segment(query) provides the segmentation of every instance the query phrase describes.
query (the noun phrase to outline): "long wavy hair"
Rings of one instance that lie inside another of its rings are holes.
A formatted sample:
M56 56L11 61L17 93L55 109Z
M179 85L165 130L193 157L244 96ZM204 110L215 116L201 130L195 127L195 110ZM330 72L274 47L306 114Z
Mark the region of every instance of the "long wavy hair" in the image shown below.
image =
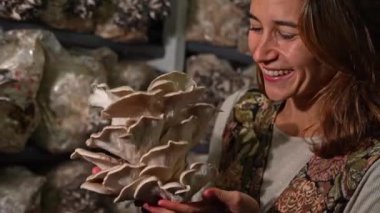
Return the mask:
M307 47L321 62L338 71L335 76L322 93L321 127L325 141L320 146L316 146L314 151L325 158L353 151L359 146L364 145L372 137L377 137L380 129L380 117L379 68L376 62L379 48L378 28L380 19L375 17L379 10L371 10L375 8L380 9L379 4L369 0L305 0L303 11L299 21L301 36Z
M320 100L322 104L321 115L321 128L324 140L321 144L315 146L313 151L318 155L324 157L331 157L348 153L367 143L368 139L380 136L380 89L379 80L380 76L378 63L380 47L380 4L370 0L304 0L304 5L299 21L299 27L302 40L315 57L328 67L338 71L331 81L321 92ZM262 84L262 75L258 72L259 84Z

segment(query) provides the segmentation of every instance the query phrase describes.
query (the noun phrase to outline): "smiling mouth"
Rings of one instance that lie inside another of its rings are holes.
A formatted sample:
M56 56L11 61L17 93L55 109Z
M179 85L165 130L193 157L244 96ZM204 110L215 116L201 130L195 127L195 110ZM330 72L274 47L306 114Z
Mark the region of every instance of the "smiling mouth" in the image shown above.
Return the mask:
M271 69L261 68L261 69L265 75L272 77L278 77L285 76L289 74L295 70L289 69Z

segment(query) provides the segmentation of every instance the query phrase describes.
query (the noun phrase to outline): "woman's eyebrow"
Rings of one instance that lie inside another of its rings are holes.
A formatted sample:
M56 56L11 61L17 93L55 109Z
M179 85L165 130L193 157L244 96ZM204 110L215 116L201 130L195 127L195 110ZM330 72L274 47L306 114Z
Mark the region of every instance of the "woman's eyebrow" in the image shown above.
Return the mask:
M274 20L274 23L277 25L290 27L294 28L298 28L298 25L296 23L289 21L278 20Z
M291 21L277 20L272 21L277 25L290 27L294 28L298 28L298 27L297 23L295 23ZM249 18L254 20L259 21L259 19L251 13L249 13Z
M259 19L251 13L249 13L249 18L252 19L259 21Z

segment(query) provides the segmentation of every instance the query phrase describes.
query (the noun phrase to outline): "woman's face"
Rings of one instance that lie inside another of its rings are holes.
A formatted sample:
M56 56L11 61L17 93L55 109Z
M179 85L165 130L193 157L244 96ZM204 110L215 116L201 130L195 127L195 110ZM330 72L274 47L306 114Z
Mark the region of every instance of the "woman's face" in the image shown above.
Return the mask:
M251 0L251 14L249 40L249 45L251 53L262 73L264 81L265 92L270 99L276 101L285 100L289 98L297 98L308 99L315 95L321 88L327 84L334 74L331 70L324 69L323 67L309 51L300 37L298 27L298 21L302 8L303 0Z

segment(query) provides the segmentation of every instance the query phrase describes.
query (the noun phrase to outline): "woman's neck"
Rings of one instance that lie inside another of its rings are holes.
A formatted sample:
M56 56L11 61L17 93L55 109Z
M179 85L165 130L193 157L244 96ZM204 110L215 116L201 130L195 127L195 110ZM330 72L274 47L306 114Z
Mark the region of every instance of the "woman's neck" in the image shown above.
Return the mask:
M311 101L310 100L296 100L293 98L286 100L284 106L277 116L275 122L276 126L282 131L289 135L293 136L302 137L308 137L319 136L321 135L320 126L320 113L319 115L321 105L319 101L315 99Z

